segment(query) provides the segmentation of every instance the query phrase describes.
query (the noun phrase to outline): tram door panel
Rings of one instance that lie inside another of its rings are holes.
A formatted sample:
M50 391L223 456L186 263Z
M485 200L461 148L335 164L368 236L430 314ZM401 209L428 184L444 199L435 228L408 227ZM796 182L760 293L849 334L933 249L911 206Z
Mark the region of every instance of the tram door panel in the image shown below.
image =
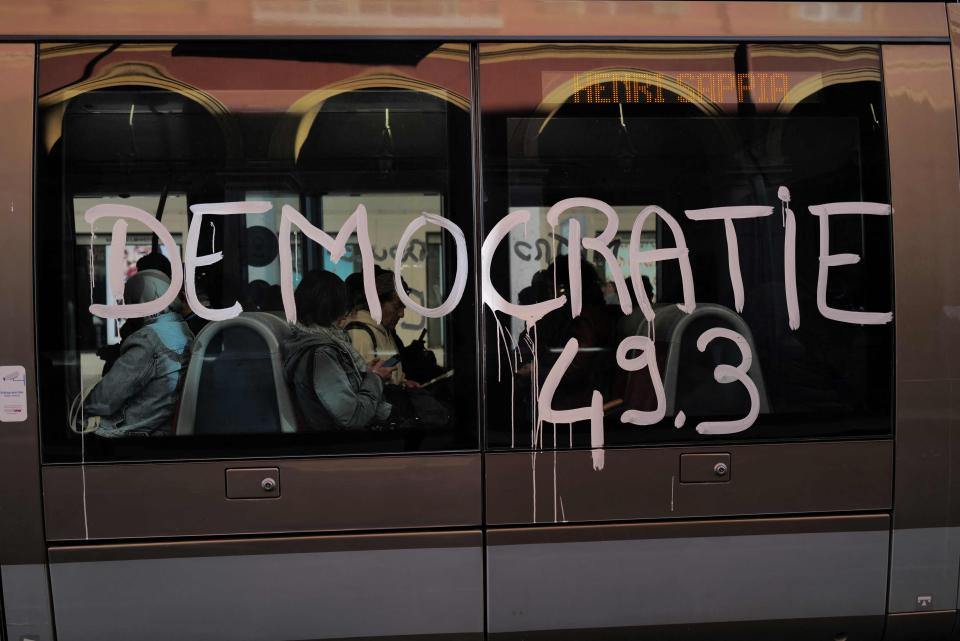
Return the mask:
M45 45L39 59L37 254L43 482L52 603L58 639L214 639L429 638L481 639L483 632L483 565L474 291L469 281L452 281L459 261L473 273L472 250L443 229L472 227L469 52L467 45L409 41L389 43L142 43ZM451 297L463 299L454 312L435 319L424 312Z
M894 372L893 228L881 53L879 46L745 43L702 44L580 43L492 44L480 46L484 208L490 270L485 280L486 390L487 625L491 639L714 638L880 639L886 612L893 480Z

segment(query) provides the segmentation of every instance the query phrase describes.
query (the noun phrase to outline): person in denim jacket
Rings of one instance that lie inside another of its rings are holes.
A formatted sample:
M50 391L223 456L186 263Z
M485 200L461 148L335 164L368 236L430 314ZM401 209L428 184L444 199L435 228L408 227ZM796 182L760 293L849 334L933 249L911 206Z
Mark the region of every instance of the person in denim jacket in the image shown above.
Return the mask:
M187 365L194 336L179 313L173 309L177 303L160 313L144 319L142 326L123 340L119 356L85 399L83 409L86 416L100 416L100 422L95 432L98 436L109 437L168 435L175 433L173 423L182 378ZM161 271L149 269L137 273L127 280L124 290L124 302L128 304L150 302L160 297L170 285L170 279Z

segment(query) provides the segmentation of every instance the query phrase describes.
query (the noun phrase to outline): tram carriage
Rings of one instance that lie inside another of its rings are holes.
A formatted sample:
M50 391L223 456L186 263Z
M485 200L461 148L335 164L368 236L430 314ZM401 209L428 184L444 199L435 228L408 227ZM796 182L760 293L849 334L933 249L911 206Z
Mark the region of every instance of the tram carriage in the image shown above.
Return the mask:
M959 8L944 3L660 2L599 0L139 3L83 1L0 6L1 151L0 312L0 582L4 641L408 639L667 639L928 640L960 638L960 309ZM395 338L395 362L369 333L375 359L354 364L361 376L388 361L402 364L380 382L389 414L341 422L319 383L311 405L296 385L291 344L310 329L298 288L320 272L333 273L350 293L352 314ZM176 350L162 335L145 349L130 337L168 317L186 328ZM143 408L144 389L160 376L174 385ZM328 429L309 416L318 399L334 419ZM147 277L166 284L148 297L142 288Z

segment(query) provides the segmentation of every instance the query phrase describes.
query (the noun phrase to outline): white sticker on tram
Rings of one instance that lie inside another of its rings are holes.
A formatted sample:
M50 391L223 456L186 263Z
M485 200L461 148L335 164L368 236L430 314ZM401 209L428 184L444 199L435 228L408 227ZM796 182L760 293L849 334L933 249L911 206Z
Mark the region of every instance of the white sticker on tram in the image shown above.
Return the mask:
M27 420L27 396L26 375L24 366L0 366L0 422L21 422Z

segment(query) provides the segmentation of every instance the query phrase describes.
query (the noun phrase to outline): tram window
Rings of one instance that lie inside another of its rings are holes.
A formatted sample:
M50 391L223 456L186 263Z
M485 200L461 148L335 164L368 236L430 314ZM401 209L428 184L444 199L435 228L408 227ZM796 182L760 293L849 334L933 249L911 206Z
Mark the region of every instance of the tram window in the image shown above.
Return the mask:
M456 309L440 318L426 318L405 303L435 308L450 296L458 255L454 237L431 218L397 246L409 224L426 212L472 229L469 51L467 45L428 43L194 43L54 44L40 48L37 226L38 324L44 461L53 462L132 460L477 449L476 307L469 280ZM367 227L353 230L339 255L317 241L322 232L335 239L363 210ZM152 305L145 318L119 320L90 306ZM183 264L184 284L172 299L160 300L178 274ZM286 322L296 302L297 326ZM472 270L471 244L465 257Z
M890 436L893 389L892 252L888 186L879 51L875 46L756 44L497 44L480 47L480 75L486 232L501 222L511 227L493 255L489 285L519 309L486 310L486 443L492 448L573 447ZM834 206L846 215L814 216L809 206L854 202L880 205ZM842 259L823 271L820 253L857 255L858 263ZM829 243L821 248L821 224L829 219ZM845 311L840 321L823 307ZM636 296L652 301L647 314ZM621 297L630 299L629 314L620 306ZM737 243L735 266L731 258L731 239ZM748 207L735 214L717 207ZM682 239L688 251L671 251ZM579 313L572 309L578 285Z

